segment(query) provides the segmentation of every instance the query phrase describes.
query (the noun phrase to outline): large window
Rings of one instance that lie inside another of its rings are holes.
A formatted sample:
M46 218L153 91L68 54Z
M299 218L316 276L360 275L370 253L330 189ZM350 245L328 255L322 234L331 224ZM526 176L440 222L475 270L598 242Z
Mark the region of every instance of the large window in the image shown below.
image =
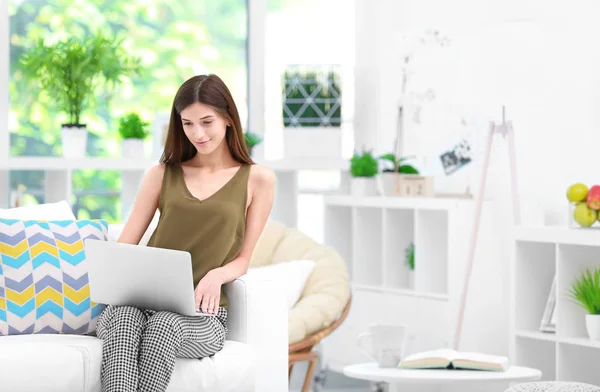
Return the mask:
M20 62L21 55L39 38L52 41L71 36L84 37L99 26L126 37L125 45L132 55L140 56L145 70L144 77L124 83L108 102L102 96L94 108L83 113L83 121L89 130L88 155L113 157L119 154L119 139L116 128L119 116L131 111L138 111L146 121L152 122L157 114L168 113L176 90L183 81L196 74L215 73L224 79L234 95L243 123L247 120L247 5L245 0L179 0L109 0L105 1L85 0L12 0L9 5L10 27L10 106L9 110L10 150L12 156L47 156L60 155L60 125L66 119L48 103L30 93L25 86ZM102 216L110 220L119 220L119 203L120 175L118 171L79 170L73 172L74 206L80 216ZM43 202L43 173L32 171L11 172L11 187L25 189L27 203Z

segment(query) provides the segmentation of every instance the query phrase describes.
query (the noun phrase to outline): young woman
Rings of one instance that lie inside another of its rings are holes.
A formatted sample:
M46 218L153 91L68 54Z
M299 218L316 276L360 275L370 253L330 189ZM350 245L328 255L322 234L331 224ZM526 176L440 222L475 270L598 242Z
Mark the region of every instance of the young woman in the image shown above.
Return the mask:
M274 195L275 176L272 170L254 164L247 151L237 109L229 90L220 78L214 75L200 75L187 80L179 89L174 99L166 142L160 164L151 168L145 176L130 216L118 241L138 245L158 207L161 218L147 246L189 251L192 257L196 304L198 310L216 315L191 317L164 311L157 312L126 306L107 306L97 321L97 336L103 340L101 378L104 392L165 391L172 375L176 357L201 358L212 355L222 349L227 333L227 299L223 291L223 285L246 273L251 255L271 211Z

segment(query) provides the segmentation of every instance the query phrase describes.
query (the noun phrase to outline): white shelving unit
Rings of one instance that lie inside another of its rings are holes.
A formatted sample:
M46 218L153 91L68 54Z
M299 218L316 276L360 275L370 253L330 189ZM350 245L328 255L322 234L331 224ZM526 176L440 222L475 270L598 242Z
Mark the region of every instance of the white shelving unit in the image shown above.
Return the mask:
M122 185L121 194L123 218L128 216L140 184L146 171L155 162L148 160L117 158L98 158L66 159L59 157L12 157L0 163L0 179L2 186L0 190L0 208L8 208L9 194L8 179L12 170L29 170L44 171L44 193L46 202L56 202L62 200L71 201L72 189L72 173L76 170L92 169L101 170L117 170L122 172Z
M7 208L9 200L9 176L11 171L18 170L39 170L45 172L45 199L48 203L63 200L70 201L72 192L72 171L77 170L87 169L108 170L118 170L122 172L122 181L121 198L123 205L123 220L127 217L145 173L157 161L148 159L102 158L91 157L79 159L67 159L60 157L13 157L6 159L0 158L0 208ZM276 172L277 178L276 196L271 217L293 228L297 225L298 170L332 170L342 172L342 178L347 179L348 160L342 159L287 160L260 161L256 162L270 167ZM342 191L348 186L345 179L342 183Z
M600 230L554 227L522 227L515 230L515 256L511 266L511 358L515 364L534 367L543 371L543 380L576 381L600 385L600 341L589 340L585 327L585 311L567 296L572 283L586 268L600 266ZM540 326L550 291L552 282L556 276L556 333L540 332Z
M357 197L349 195L331 195L325 197L325 219L324 242L338 251L347 263L351 279L353 302L349 315L336 332L326 339L323 346L325 362L330 369L340 372L345 365L371 360L357 347L356 338L359 333L366 332L372 323L404 324L408 326L408 338L406 353L451 346L457 309L463 280L475 204L473 200L440 198L370 197ZM410 270L405 261L405 250L412 241L415 246L415 261L414 280L409 278ZM490 233L491 225L489 214L490 203L485 202L480 234L483 238Z

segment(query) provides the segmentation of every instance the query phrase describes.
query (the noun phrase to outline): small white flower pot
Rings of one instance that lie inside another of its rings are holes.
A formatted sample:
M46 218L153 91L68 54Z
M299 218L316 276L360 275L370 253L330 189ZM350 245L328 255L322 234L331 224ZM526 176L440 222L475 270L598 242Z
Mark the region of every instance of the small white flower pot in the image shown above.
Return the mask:
M377 186L377 182L375 177L353 177L351 180L351 194L354 196L378 196Z
M61 130L61 139L63 150L63 157L68 158L83 158L86 156L87 144L87 130L85 125L81 125L63 124Z
M261 144L258 144L253 147L250 155L253 160L260 160L264 159L264 147L263 143L259 143Z
M600 340L600 315L592 314L586 314L586 328L590 339L595 340Z
M400 184L401 180L401 176L398 175L398 173L390 172L381 172L381 179L383 191L383 196L399 196ZM396 191L396 184L398 181L398 188Z
M342 158L343 136L342 131L340 127L286 127L283 131L283 138L284 156L287 158L298 158L302 159L319 158Z
M144 139L128 138L122 140L122 158L129 158L144 159L145 157L144 143Z

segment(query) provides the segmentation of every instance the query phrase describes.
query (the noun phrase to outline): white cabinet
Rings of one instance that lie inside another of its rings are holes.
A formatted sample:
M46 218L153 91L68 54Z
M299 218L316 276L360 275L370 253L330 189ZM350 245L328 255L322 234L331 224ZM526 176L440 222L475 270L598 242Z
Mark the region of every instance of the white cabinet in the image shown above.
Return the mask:
M543 380L577 381L600 385L600 341L589 340L585 326L585 311L570 298L568 293L572 284L586 268L600 267L600 231L592 229L585 229L554 227L521 227L515 231L515 255L511 270L513 294L511 301L511 355L515 364L534 367L543 371ZM556 281L556 323L555 332L541 332L540 327L554 278Z
M454 332L455 317L462 286L475 204L472 200L458 199L414 197L357 197L349 195L333 195L325 197L325 219L324 242L338 251L347 263L351 278L353 301L347 320L322 344L326 367L339 372L345 365L371 360L356 346L356 338L359 333L367 331L370 324L377 323L407 324L408 328L408 337L406 353L451 346ZM490 203L485 202L480 236L489 238L491 225L488 215ZM415 248L415 269L412 273L405 260L405 251L411 242ZM490 257L487 262L496 262L497 258L481 249L477 258ZM470 305L478 306L476 301Z

